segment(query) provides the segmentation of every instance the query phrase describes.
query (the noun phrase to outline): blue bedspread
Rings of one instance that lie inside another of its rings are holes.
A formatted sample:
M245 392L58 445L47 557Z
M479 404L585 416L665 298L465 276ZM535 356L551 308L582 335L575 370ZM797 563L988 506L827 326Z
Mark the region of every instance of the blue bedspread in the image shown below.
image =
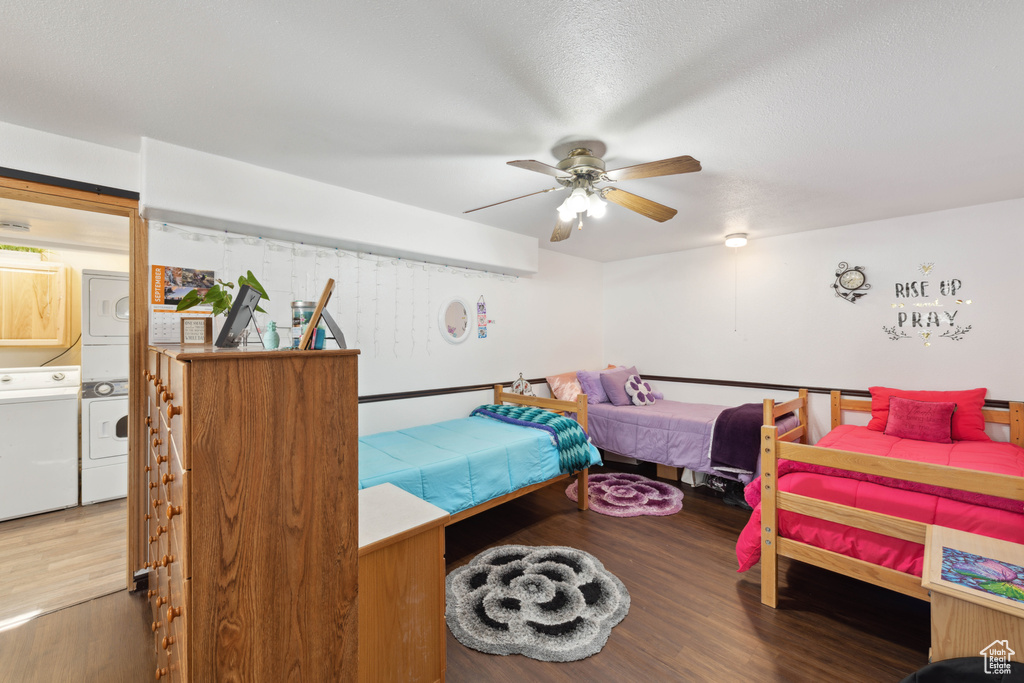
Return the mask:
M368 435L359 439L359 487L365 488L389 482L453 514L526 486L552 478L560 473L558 452L548 432L477 416L395 431ZM590 445L590 465L602 464L597 450Z

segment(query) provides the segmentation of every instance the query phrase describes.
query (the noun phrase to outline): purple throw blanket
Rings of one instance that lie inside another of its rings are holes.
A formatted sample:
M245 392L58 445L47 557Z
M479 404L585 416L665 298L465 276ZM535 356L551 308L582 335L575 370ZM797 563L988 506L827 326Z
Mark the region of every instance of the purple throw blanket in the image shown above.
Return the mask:
M763 422L763 404L751 403L723 410L714 424L710 453L712 469L737 474L753 474L758 466L760 451L760 432Z

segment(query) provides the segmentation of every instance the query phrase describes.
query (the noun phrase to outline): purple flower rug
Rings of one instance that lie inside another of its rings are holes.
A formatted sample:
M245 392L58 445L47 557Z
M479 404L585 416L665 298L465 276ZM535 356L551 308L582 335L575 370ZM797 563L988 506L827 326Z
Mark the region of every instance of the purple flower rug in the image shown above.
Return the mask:
M590 509L601 514L618 517L629 517L646 515L655 516L665 516L675 514L682 509L683 492L672 485L650 479L641 475L624 473L599 473L590 475L588 484ZM573 480L566 490L566 496L575 502L578 498L577 482Z

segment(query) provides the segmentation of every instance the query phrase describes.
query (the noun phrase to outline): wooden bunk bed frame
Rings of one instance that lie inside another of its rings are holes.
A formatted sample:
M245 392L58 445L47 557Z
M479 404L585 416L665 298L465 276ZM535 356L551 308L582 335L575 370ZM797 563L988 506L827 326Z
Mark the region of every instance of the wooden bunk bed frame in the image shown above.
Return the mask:
M778 557L788 557L927 601L929 596L919 577L779 536L777 532L778 510L784 510L918 543L924 545L928 524L781 491L776 487L778 459L783 459L1017 500L1024 501L1024 478L807 445L806 419L807 391L801 389L799 398L776 406L771 398L764 401L764 425L761 431L761 602L775 609L778 601ZM1008 409L982 409L986 422L1009 426L1011 443L1024 447L1024 403L1011 402ZM831 429L840 425L843 411L871 412L871 400L843 398L839 391L831 391ZM795 409L800 410L801 426L781 435L773 424L774 418Z
M505 403L543 408L560 414L575 413L577 422L586 432L587 428L587 395L580 393L574 401L565 401L547 398L528 396L505 392L503 386L499 384L494 386L494 404L500 405ZM571 474L561 474L550 479L518 489L452 515L445 525L450 525L506 502L510 501L561 480L569 478ZM589 469L586 468L577 473L578 491L578 510L584 511L589 509L588 482Z

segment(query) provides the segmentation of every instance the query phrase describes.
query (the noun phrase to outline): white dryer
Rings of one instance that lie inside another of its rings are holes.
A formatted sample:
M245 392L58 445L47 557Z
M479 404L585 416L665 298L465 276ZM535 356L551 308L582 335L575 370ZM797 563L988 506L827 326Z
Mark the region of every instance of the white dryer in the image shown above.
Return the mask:
M127 344L129 337L129 274L122 272L91 270L82 270L82 346L93 345Z
M82 270L82 390L81 503L86 504L127 496L129 337L129 274L122 272Z

